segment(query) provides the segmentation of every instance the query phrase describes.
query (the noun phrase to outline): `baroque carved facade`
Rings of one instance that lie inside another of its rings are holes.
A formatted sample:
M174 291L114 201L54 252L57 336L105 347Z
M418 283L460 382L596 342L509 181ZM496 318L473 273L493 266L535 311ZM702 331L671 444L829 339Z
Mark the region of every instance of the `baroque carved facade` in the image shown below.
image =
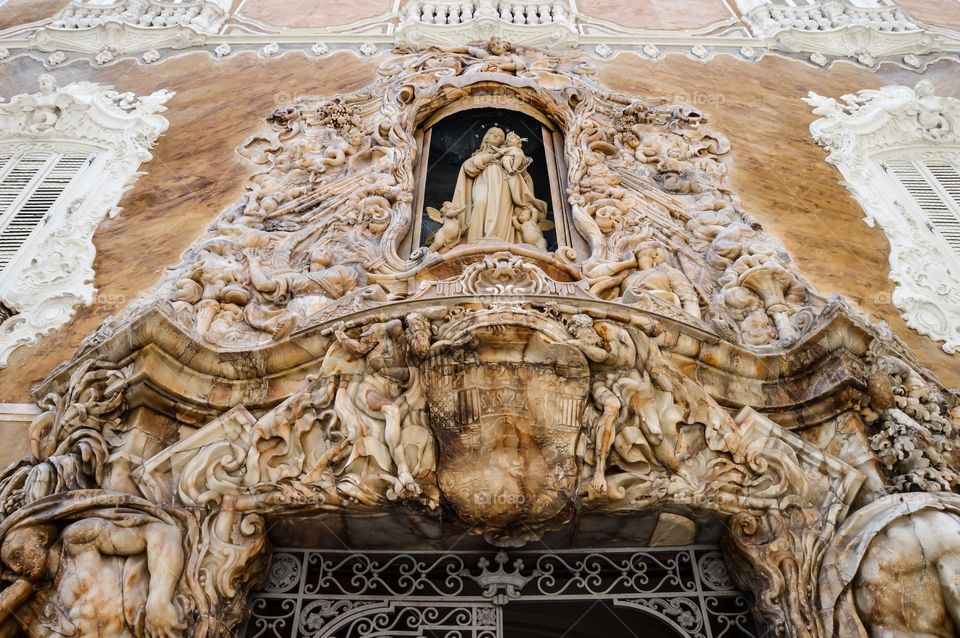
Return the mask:
M267 526L295 517L405 513L445 521L498 547L518 547L577 522L609 517L671 517L698 539L717 523L726 562L739 585L753 593L761 622L776 636L949 635L960 619L956 585L958 510L960 405L885 325L873 324L843 298L822 296L797 272L784 248L742 207L726 176L731 145L700 108L669 98L619 94L606 89L585 57L517 46L495 38L482 45L396 50L380 63L374 85L339 97L299 96L268 114L269 134L250 137L238 151L252 166L242 197L220 215L155 288L102 325L34 392L42 412L30 427L31 453L3 473L0 555L11 583L0 595L2 621L33 635L229 636L245 619L249 591L262 584L270 555ZM482 166L514 166L500 215L516 216L517 231L500 236L475 228L476 200L494 186L474 178L470 216L462 195L437 211L441 229L422 246L411 234L422 212L422 130L430 121L456 112L493 106L537 116L563 140L557 175L566 192L552 218L574 229L549 252L520 215L538 200L515 192L530 158L508 158L507 140L489 140ZM494 571L484 562L468 573L504 601L534 578L520 564ZM888 594L891 586L917 599L911 608Z

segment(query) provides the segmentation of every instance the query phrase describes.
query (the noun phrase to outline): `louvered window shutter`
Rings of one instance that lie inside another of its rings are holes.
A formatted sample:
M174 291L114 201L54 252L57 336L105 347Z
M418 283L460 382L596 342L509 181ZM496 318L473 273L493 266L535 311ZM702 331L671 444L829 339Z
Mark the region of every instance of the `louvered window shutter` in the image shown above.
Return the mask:
M81 152L43 153L29 151L18 154L0 151L0 275L5 271L49 219L50 213L62 198L63 194L93 159L93 154Z
M893 175L914 200L918 208L922 211L930 229L945 242L956 256L960 257L960 168L957 163L946 160L899 160L887 161L883 163L888 172Z

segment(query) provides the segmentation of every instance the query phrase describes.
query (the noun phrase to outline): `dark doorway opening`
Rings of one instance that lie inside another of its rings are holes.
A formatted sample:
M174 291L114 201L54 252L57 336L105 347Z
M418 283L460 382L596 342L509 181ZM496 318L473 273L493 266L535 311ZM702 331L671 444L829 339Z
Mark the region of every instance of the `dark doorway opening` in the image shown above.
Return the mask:
M623 607L615 607L612 600L594 600L560 601L552 603L516 601L505 606L503 616L504 638L614 638L685 638L685 634L679 633L664 622L648 614Z

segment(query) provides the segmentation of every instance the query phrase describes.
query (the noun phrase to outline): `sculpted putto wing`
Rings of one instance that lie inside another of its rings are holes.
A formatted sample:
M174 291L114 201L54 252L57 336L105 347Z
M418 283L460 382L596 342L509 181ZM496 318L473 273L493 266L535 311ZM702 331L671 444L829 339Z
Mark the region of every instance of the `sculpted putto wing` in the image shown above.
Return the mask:
M0 102L0 112L15 113L35 110L39 104L34 96L29 94L15 97L8 102L4 101Z
M443 223L443 218L441 212L437 209L433 207L427 206L425 209L430 219L438 223Z
M543 220L539 221L538 226L542 231L548 231L554 229L555 225L554 223L548 220Z

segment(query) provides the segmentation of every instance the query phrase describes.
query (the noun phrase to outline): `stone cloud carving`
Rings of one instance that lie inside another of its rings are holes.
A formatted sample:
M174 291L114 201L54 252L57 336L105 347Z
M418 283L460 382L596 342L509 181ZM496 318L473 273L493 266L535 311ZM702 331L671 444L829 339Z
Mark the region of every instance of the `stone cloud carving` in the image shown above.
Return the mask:
M482 47L398 51L381 66L375 87L351 96L300 98L269 116L270 135L251 138L240 150L257 168L242 200L222 214L153 292L103 325L36 390L42 412L31 428L31 454L0 475L0 555L10 587L0 592L0 616L32 636L97 626L101 635L228 636L244 620L246 596L266 571L268 523L332 513L366 516L401 512L441 521L499 546L521 545L582 520L670 515L696 535L715 522L735 578L756 595L756 609L775 636L856 636L852 629L831 633L856 573L893 569L880 550L851 554L845 530L863 521L885 535L870 503L952 504L957 401L881 326L872 326L842 300L821 298L791 266L783 249L760 229L723 182L727 140L691 106L611 94L595 80L586 62L494 41ZM538 111L564 133L568 197L563 214L582 239L548 253L516 210L540 207L522 189L523 162L491 128L488 166L464 166L462 190L438 211L442 226L421 248L406 242L416 216L416 127L433 114L468 98L481 105L488 96ZM502 163L510 162L517 182L499 185L511 194L495 201L476 188L484 169L500 180ZM883 602L861 599L857 612L867 628L887 627ZM936 561L949 561L954 549L944 546ZM489 223L496 232L469 235Z

